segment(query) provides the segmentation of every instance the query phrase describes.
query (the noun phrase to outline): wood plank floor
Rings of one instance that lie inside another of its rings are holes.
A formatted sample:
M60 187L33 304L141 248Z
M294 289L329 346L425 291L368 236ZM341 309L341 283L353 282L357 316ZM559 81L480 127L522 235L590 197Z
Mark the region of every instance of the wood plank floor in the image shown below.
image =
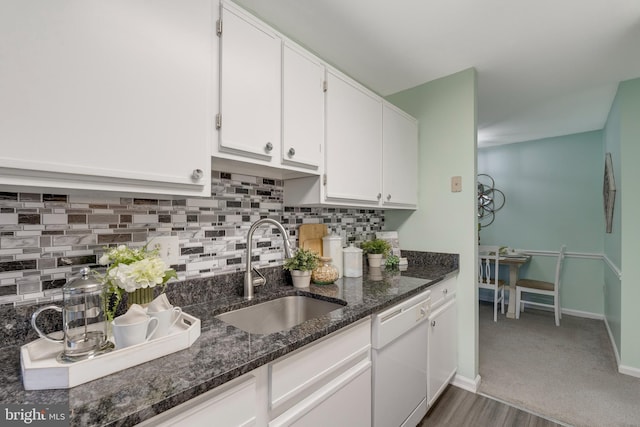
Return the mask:
M558 427L562 425L537 416L509 405L478 394L472 393L454 386L449 385L429 412L416 427L497 427L501 426L508 427Z

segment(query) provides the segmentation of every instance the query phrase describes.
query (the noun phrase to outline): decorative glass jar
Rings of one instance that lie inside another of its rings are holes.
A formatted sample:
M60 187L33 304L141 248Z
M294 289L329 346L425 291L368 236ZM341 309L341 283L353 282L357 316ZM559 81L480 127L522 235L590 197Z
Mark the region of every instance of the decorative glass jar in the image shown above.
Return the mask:
M328 257L320 257L320 265L312 271L311 279L315 284L324 285L334 283L338 279L339 275L337 268L332 264L332 258Z

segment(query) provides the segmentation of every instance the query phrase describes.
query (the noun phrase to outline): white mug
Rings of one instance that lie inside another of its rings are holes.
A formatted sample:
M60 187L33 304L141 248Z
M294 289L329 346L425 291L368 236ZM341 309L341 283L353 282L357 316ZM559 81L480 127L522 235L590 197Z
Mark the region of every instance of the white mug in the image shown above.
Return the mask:
M169 334L171 329L178 321L181 315L182 311L180 307L175 306L172 308L155 312L148 311L149 316L158 320L158 325L157 329L153 335L152 334L152 339L163 337Z
M121 319L117 318L112 321L112 330L115 341L116 348L120 349L148 341L158 328L159 322L157 318L148 317L136 323L125 323L123 324Z

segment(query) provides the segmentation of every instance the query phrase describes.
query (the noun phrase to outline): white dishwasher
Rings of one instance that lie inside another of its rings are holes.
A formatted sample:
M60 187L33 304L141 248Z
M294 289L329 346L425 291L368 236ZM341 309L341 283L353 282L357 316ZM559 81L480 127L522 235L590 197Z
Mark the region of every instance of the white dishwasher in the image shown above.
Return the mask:
M427 412L427 361L428 319L430 307L430 291L426 291L373 316L372 329L372 358L373 366L372 387L373 391L372 406L374 427L416 426Z

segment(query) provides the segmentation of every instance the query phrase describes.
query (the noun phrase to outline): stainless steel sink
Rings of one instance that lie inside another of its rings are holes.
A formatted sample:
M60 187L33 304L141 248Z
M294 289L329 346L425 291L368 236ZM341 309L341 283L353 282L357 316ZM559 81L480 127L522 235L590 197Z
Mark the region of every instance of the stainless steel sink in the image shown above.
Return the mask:
M288 329L311 319L318 317L345 306L341 304L303 296L287 296L221 314L216 318L245 331L256 334L268 334Z

